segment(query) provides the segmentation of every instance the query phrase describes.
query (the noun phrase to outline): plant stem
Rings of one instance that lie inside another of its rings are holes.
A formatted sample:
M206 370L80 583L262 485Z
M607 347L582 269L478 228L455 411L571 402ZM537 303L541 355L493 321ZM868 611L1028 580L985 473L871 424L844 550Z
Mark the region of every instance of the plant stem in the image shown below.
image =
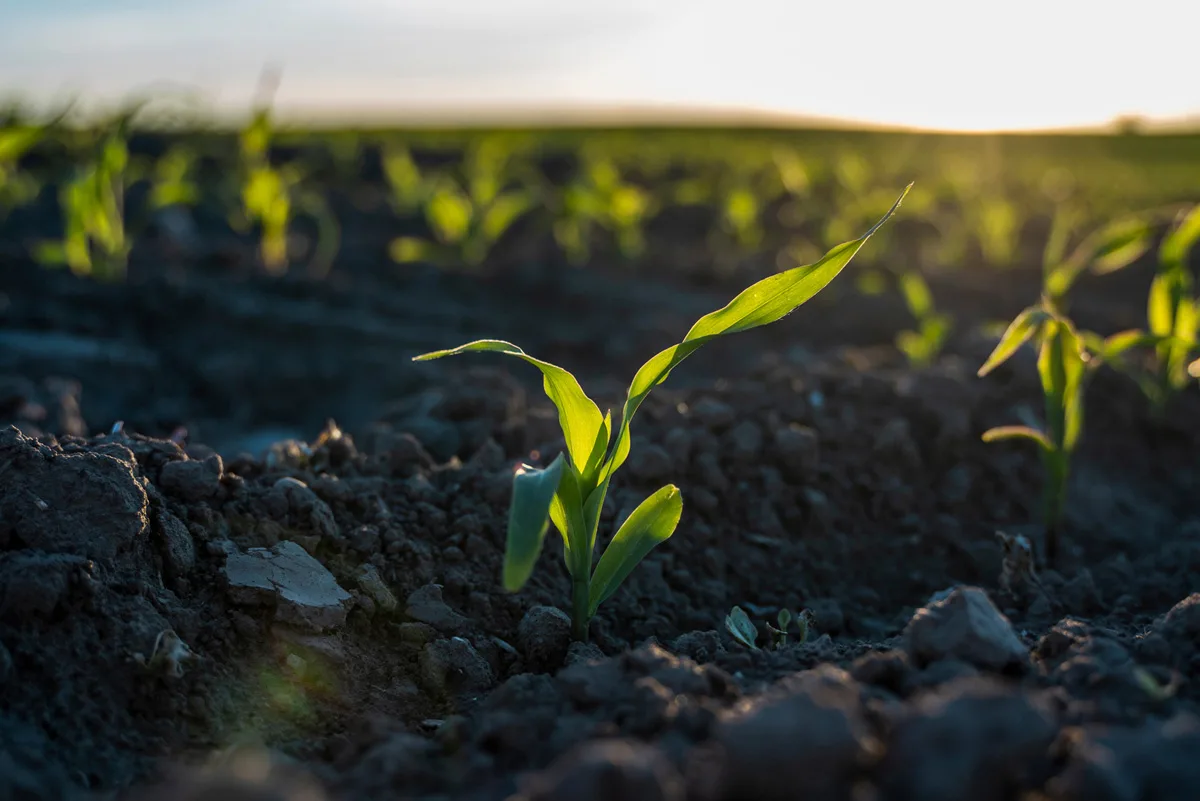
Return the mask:
M590 588L588 577L585 573L582 577L573 577L572 584L572 636L575 641L584 642L588 641L588 632L590 620L589 611Z

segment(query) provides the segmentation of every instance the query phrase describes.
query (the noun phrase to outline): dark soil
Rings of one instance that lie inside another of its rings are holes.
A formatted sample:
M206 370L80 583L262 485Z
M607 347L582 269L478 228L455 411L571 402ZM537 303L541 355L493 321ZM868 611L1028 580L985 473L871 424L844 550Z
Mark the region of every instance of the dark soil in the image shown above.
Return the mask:
M328 280L258 277L243 267L177 264L151 249L139 254L128 282L110 286L39 269L10 254L0 276L0 798L575 799L974 799L1194 799L1200 782L1200 481L1200 396L1187 390L1163 420L1152 421L1135 385L1103 370L1090 391L1086 439L1076 462L1061 564L1031 586L1002 591L1000 530L1039 538L1040 469L1032 448L980 442L980 432L1041 404L1031 353L981 380L974 374L994 343L966 323L1006 319L1038 295L1035 273L961 273L934 280L936 299L963 324L945 355L930 369L911 370L890 343L908 320L898 298L857 296L849 275L785 322L701 350L649 399L634 424L635 449L605 505L603 530L665 482L681 485L686 511L675 536L640 565L591 625L591 645L568 644L562 615L570 590L558 543L550 543L526 590L506 595L498 581L512 469L522 460L547 462L562 442L533 368L488 355L413 365L411 355L483 337L505 338L572 370L603 407L617 406L636 367L733 294L737 283L706 288L603 268L476 277L385 264L367 221ZM323 564L351 598L320 613L234 591L230 566L247 551L288 541ZM1139 324L1146 276L1135 271L1081 286L1072 313L1104 333ZM814 612L809 640L770 648L765 625L781 607ZM722 622L736 603L763 629L756 652L733 641ZM169 644L181 640L194 656L175 663ZM346 432L316 443L329 418Z

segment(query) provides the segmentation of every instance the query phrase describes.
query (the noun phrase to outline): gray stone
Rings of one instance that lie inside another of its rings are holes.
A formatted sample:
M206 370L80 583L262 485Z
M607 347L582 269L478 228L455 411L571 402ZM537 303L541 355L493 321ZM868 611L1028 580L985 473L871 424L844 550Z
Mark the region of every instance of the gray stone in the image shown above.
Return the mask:
M904 631L906 649L918 666L949 658L957 659L985 670L1000 671L1014 665L1025 665L1028 661L1028 651L1005 616L997 609L983 589L976 587L956 587L914 614Z
M459 636L428 643L422 650L419 662L420 674L427 691L445 695L465 695L481 693L491 688L495 682L492 671L488 663L467 640Z
M406 615L414 620L431 626L442 633L451 634L463 633L471 628L471 621L451 608L442 598L442 586L435 584L427 584L410 594L406 603Z
M845 624L843 611L838 600L831 598L819 598L810 600L806 604L807 608L812 612L814 617L813 626L818 634L825 634L836 635L842 632Z
M169 462L162 466L159 478L159 484L165 491L187 502L194 502L212 499L220 491L220 482L223 471L223 463L220 455L215 454L203 460L199 461L189 459Z
M160 508L156 515L157 531L161 538L163 555L167 577L173 580L177 580L187 575L194 568L196 556L195 545L189 530L181 520L165 508Z
M345 621L351 597L337 582L326 568L296 543L283 541L270 548L255 548L232 554L227 558L224 570L231 600L238 604L275 606L275 616L278 621L308 628L318 632L339 626Z
M321 539L330 538L337 539L338 530L331 508L313 490L300 480L290 477L278 479L264 500L264 504L274 517L285 523L292 533L301 536L312 536Z
M533 606L523 617L518 628L518 644L530 669L543 672L551 672L562 666L566 658L571 642L571 619L566 613L554 607L546 606Z

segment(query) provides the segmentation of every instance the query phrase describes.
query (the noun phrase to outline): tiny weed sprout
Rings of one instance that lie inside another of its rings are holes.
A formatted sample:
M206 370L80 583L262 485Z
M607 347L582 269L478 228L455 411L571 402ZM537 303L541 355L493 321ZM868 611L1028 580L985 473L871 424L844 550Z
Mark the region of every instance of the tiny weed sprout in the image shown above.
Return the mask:
M1044 469L1043 506L1046 560L1052 567L1056 562L1071 458L1083 430L1084 414L1083 398L1089 373L1107 360L1114 359L1143 340L1141 332L1124 332L1102 339L1079 333L1073 324L1047 297L1041 304L1028 308L1019 314L1006 329L992 353L977 373L981 378L1005 362L1027 342L1034 341L1038 349L1038 370L1044 397L1045 427L1035 424L994 427L983 434L984 442L1026 438L1039 446ZM1090 355L1084 344L1088 339L1095 343L1096 353Z
M523 465L514 476L502 581L508 591L518 591L530 577L551 521L562 537L566 566L572 580L573 635L578 641L587 639L588 625L600 604L613 595L627 576L650 551L673 534L682 514L682 497L676 485L664 486L640 504L619 528L592 571L592 565L601 510L614 474L627 459L631 445L631 423L641 403L687 357L710 340L777 322L813 297L835 278L869 239L895 212L903 199L903 193L886 214L860 238L837 246L817 262L773 275L745 289L724 307L700 318L681 342L658 353L638 370L629 388L621 416L617 422L584 393L574 375L560 367L532 357L511 342L483 340L414 357L417 362L470 352L497 352L522 359L542 371L544 391L557 408L566 448L545 468Z
M775 640L775 647L779 648L785 645L787 641L787 633L793 618L790 610L783 608L779 612L776 618L777 627L768 623L768 628L774 636ZM803 628L803 621L799 621L801 625Z
M936 311L932 295L927 284L917 271L909 271L902 274L898 280L908 308L917 324L917 329L901 331L896 335L896 345L906 356L910 364L916 367L927 366L933 362L941 351L951 330L951 317Z
M734 606L725 618L725 626L727 630L735 640L751 650L759 650L757 644L758 631L744 610L739 606Z

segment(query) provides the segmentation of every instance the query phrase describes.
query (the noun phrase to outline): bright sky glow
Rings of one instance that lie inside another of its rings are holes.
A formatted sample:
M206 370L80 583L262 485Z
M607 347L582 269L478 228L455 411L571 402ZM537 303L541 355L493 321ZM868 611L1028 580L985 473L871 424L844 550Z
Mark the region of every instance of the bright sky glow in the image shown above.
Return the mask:
M746 110L952 130L1029 129L1103 124L1122 114L1168 119L1200 115L1200 67L1195 58L1200 3L1163 0L1114 5L1072 0L1013 0L984 4L947 0L872 0L237 0L0 0L0 93L48 102L75 93L90 101L110 100L162 82L198 87L217 110L245 111L264 64L275 63L284 70L276 108L339 112L537 108L677 107Z

